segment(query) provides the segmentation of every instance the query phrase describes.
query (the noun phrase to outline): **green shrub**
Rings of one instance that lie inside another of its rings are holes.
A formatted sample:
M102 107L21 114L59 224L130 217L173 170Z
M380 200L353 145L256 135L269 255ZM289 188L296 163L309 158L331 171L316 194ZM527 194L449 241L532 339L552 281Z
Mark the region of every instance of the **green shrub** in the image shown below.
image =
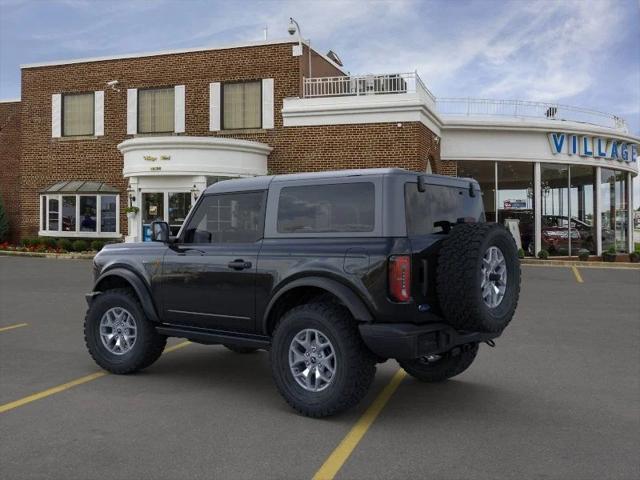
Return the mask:
M67 252L72 251L73 247L72 241L66 238L61 238L63 239L58 240L57 244L58 248L59 248Z
M103 240L93 240L90 245L91 245L91 249L98 252L104 247L105 243Z
M79 240L75 240L72 244L72 247L73 251L78 252L82 252L87 250L88 246L87 241L81 239L77 239Z
M46 246L48 248L53 249L57 247L57 241L55 238L49 237L39 237L37 240L39 244Z
M0 243L2 243L9 240L9 234L10 232L8 216L7 216L1 196L0 197Z
M539 251L537 255L539 259L548 259L549 255L549 252L545 249L543 249Z
M640 252L638 251L634 251L629 255L630 259L631 262L636 263L640 263Z
M615 261L617 256L617 252L615 246L611 244L603 254L603 260L609 262L613 262Z
M517 253L518 253L518 257L521 259L525 258L525 253L524 249L520 248Z
M28 247L33 246L37 244L37 240L29 238L23 238L20 243L24 247Z
M578 252L578 258L582 261L587 261L589 258L590 253L589 250L585 249L580 249Z

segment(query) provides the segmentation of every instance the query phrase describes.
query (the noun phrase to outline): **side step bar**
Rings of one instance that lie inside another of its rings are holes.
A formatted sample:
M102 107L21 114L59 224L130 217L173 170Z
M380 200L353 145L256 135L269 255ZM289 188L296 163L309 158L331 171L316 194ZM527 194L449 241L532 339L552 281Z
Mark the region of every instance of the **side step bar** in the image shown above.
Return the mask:
M252 334L246 334L216 330L210 330L181 326L167 325L166 324L155 326L158 333L171 337L184 338L197 343L208 344L223 344L241 347L250 347L262 349L269 349L271 344L270 337Z

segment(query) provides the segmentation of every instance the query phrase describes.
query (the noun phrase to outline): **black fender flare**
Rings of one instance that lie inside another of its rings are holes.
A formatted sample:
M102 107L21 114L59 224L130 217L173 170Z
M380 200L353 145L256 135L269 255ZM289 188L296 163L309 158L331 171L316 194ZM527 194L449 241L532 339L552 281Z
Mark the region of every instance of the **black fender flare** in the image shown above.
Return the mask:
M152 301L150 291L144 280L142 280L138 274L128 269L119 267L108 270L102 273L95 282L92 295L99 294L100 290L100 284L106 279L110 277L118 277L126 281L134 290L142 306L145 313L149 319L154 322L159 322L159 318L157 314L156 309Z
M266 334L268 331L268 325L269 317L273 308L278 301L284 294L293 289L301 287L315 287L320 288L336 296L346 307L357 321L362 322L369 323L373 321L373 317L362 299L349 287L333 279L324 277L304 277L296 280L292 281L281 288L272 296L265 310L262 320L262 331Z

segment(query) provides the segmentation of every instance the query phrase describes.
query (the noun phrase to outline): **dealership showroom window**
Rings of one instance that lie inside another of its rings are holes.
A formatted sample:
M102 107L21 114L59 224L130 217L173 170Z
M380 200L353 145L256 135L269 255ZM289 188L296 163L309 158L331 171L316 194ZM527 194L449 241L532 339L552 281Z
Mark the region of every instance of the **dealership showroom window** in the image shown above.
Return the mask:
M458 176L474 178L480 183L487 220L504 224L511 219L518 220L522 249L529 255L535 255L535 214L536 202L540 202L541 218L541 246L553 255L576 255L580 249L585 249L596 255L596 202L600 202L601 217L600 224L603 252L613 246L617 252L628 252L628 173L602 167L600 185L596 185L596 166L540 163L541 182L539 199L535 199L534 176L535 162L477 161L458 161Z

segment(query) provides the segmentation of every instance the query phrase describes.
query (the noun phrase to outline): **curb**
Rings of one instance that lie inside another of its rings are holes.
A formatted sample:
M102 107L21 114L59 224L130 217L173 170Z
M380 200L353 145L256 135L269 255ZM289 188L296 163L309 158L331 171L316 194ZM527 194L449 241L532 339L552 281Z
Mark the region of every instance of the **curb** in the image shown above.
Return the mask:
M46 258L65 259L93 259L95 255L94 253L56 253L34 252L22 252L16 251L0 250L0 256L32 257Z
M604 269L640 269L640 263L622 262L594 262L559 260L520 259L522 265L533 266L572 267L591 268Z

